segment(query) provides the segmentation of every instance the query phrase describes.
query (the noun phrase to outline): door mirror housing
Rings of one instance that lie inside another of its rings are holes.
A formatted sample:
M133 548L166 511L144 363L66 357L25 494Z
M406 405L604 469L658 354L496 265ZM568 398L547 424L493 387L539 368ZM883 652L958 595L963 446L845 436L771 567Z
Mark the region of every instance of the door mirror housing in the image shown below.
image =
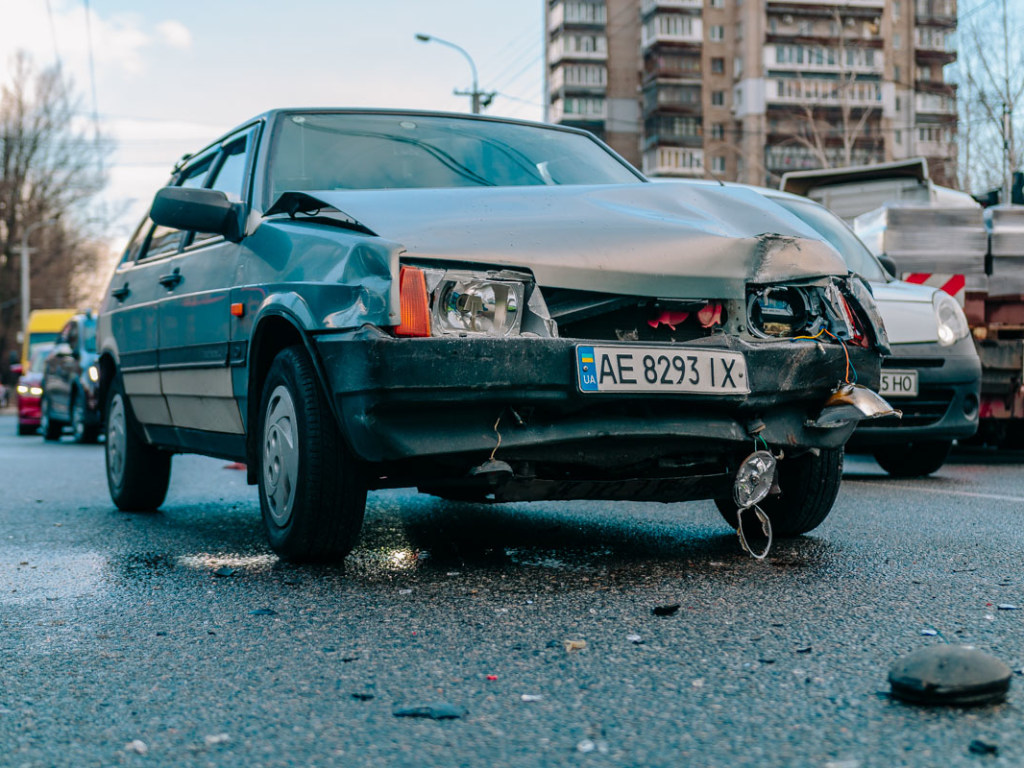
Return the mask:
M878 256L878 261L889 274L894 277L898 277L897 267L894 261L889 256Z
M212 233L221 235L231 242L239 242L243 239L244 205L240 203L230 201L225 193L219 190L176 187L165 187L156 193L149 216L156 224L176 229Z

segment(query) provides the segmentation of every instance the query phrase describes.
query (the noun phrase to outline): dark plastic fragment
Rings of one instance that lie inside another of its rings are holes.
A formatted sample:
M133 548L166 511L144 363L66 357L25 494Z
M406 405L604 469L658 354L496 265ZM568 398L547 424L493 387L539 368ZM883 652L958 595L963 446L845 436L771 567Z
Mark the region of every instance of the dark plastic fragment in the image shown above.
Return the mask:
M467 709L447 702L438 702L434 703L393 709L393 716L398 717L428 718L437 720L461 718L467 714Z
M968 749L970 753L981 755L998 755L999 749L998 745L988 743L979 739L975 739L970 742Z
M1004 700L1009 689L1012 673L1003 662L974 648L954 645L940 645L923 648L897 660L890 668L889 679L894 697L912 703L930 705L947 705L968 706L994 703Z
M681 606L680 604L671 604L667 605L657 606L652 609L652 614L656 616L671 616L678 612Z

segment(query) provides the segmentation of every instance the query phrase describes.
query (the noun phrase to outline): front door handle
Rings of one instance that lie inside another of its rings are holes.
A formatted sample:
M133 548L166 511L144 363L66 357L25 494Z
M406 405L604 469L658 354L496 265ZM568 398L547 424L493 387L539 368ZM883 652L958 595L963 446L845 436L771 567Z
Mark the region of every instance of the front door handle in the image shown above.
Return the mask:
M111 291L111 295L120 302L122 302L130 295L130 291L128 281L120 288Z
M179 285L184 279L180 273L180 269L176 267L171 274L161 276L158 282L169 290L170 290Z

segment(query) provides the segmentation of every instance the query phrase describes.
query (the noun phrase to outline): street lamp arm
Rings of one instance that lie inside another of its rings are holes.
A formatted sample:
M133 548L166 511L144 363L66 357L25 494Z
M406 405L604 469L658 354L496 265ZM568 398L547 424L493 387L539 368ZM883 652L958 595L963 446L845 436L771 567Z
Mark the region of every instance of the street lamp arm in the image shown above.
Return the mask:
M472 91L474 102L474 112L478 111L479 107L479 91L477 70L474 61L470 55L465 49L458 45L449 41L430 35L421 33L417 33L415 37L418 41L426 43L433 42L449 47L457 51L464 56L470 66L472 75Z

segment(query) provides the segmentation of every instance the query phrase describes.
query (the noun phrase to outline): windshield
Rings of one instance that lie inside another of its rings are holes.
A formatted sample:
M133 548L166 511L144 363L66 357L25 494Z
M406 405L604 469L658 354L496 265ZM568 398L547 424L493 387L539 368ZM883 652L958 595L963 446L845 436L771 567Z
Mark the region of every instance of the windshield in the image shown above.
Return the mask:
M94 322L83 322L81 326L82 336L82 346L85 351L91 353L96 353L96 326Z
M52 343L37 343L33 345L30 359L29 372L36 373L43 373L46 360L54 346Z
M278 123L271 152L269 185L272 203L282 192L296 190L369 189L642 183L642 177L587 135L547 127L452 117L380 114L340 114L306 113L287 115Z
M793 200L786 198L771 197L770 199L795 215L818 232L839 251L851 271L858 274L866 280L876 282L888 282L887 274L867 248L856 235L841 219L826 208L810 201Z

